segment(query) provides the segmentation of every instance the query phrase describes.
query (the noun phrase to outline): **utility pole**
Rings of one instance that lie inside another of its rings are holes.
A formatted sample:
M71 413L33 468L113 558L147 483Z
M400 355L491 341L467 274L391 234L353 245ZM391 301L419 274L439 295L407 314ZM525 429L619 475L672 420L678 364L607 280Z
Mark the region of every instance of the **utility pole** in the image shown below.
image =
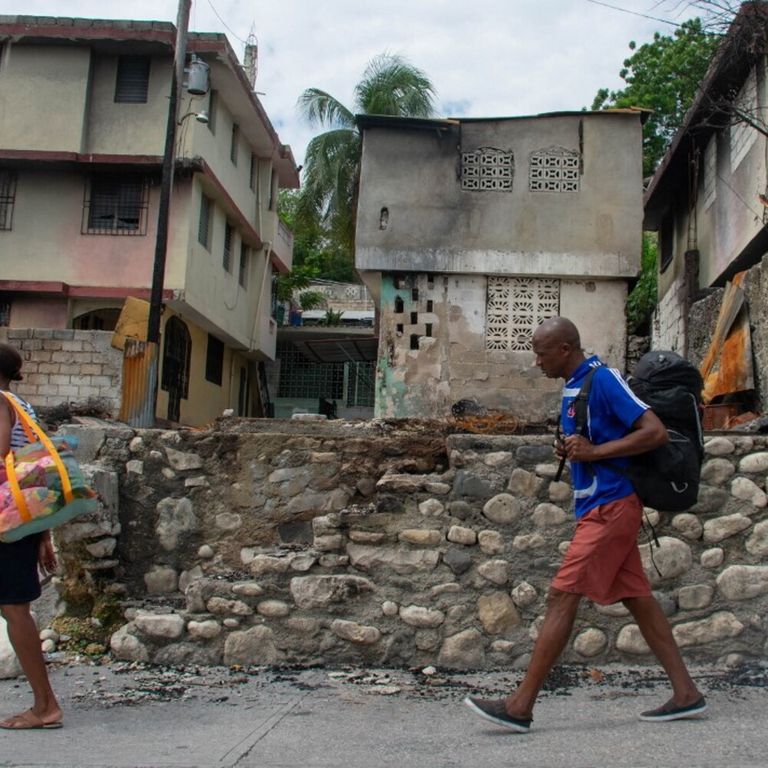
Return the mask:
M176 130L177 125L179 96L182 86L185 66L186 44L191 4L191 0L179 0L177 19L177 31L174 52L174 67L172 77L168 111L157 226L157 230L147 334L150 353L154 355L154 364L149 367L155 373L150 375L149 388L152 424L153 423L157 400L157 360L160 335L160 317L161 313L168 237L170 202L174 177Z

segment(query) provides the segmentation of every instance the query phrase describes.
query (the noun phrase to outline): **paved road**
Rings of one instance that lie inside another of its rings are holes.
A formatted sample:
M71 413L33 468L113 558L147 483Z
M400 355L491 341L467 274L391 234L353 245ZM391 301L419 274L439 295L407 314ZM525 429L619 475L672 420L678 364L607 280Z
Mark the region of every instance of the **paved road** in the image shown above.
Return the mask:
M636 719L637 712L665 701L667 691L655 670L611 666L597 670L569 667L558 668L535 713L534 729L527 735L513 735L475 718L460 702L468 691L494 697L508 689L516 678L514 673L432 675L406 671L252 670L172 670L113 663L97 666L79 663L53 667L52 678L66 708L66 727L57 731L0 732L0 766L96 768L230 768L326 768L342 766L353 768L436 768L500 766L562 768L631 766L635 768L764 767L768 764L768 669L758 667L731 673L700 667L694 671L711 704L707 718L666 724L643 724ZM0 681L1 710L16 711L27 703L28 689L24 681Z

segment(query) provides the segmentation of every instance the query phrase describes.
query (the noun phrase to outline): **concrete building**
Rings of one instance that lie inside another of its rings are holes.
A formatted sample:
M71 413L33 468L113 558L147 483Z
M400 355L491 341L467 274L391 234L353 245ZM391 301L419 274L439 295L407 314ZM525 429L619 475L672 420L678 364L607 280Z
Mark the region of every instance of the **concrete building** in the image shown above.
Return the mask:
M474 398L485 406L507 410L530 422L550 416L560 384L546 381L532 367L531 336L543 319L560 314L572 318L580 326L585 346L602 354L609 363L623 368L626 340L624 310L628 283L639 271L642 220L641 111L620 110L601 112L571 112L503 119L426 120L362 116L357 119L364 138L356 242L356 267L379 304L380 322L376 415L442 417L461 399Z
M768 167L767 162L768 130L765 37L768 26L768 14L762 4L744 3L724 38L697 93L692 106L645 193L645 229L659 232L659 299L653 326L653 341L656 346L674 349L701 363L708 354L714 359L724 357L724 380L714 385L712 396L734 396L746 407L761 411L768 402L768 318L765 313L766 291L762 266L768 250ZM720 338L721 348L709 350L726 285L731 279L740 283L745 303L740 312L733 315L732 339Z
M112 329L126 297L148 298L151 285L175 29L170 23L0 16L0 323L15 328ZM158 416L186 424L203 424L229 407L246 416L259 411L258 363L275 357L277 325L271 315L272 273L291 269L293 235L278 222L276 203L279 188L299 186L298 172L289 147L281 143L245 71L223 34L189 33L187 51L210 66L210 90L201 96L182 92L177 133L177 160L164 287Z

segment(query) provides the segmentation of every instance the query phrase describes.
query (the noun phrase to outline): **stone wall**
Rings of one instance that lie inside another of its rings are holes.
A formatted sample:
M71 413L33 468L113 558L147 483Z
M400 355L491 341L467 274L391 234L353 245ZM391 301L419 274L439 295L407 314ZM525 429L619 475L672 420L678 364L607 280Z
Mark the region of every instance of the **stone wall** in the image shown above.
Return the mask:
M65 329L26 329L0 328L0 341L12 344L20 351L24 360L23 372L24 380L14 385L14 391L37 407L54 407L73 403L84 405L89 403L98 405L99 409L115 416L119 412L122 383L122 352L111 346L112 332Z
M122 427L98 429L68 426L81 437L80 457L112 500L104 519L74 522L59 532L67 572L59 584L64 601L83 603L83 584L95 596L119 597L126 622L111 638L117 658L171 663L280 664L340 663L405 665L436 664L459 669L525 665L544 612L547 588L573 532L569 484L556 481L550 435L489 436L446 433L446 424L413 422L315 423L228 420L209 431L136 431ZM768 495L768 437L709 435L699 504L687 514L648 514L656 526L661 546L652 552L645 542L640 547L647 572L686 656L704 661L763 656L768 635ZM631 618L622 605L598 606L585 601L564 658L573 661L654 661Z

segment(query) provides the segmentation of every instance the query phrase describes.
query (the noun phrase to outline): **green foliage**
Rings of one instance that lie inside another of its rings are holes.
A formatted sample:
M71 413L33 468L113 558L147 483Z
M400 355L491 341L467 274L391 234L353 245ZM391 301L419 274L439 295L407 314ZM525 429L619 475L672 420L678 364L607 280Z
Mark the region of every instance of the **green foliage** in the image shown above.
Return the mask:
M434 113L434 87L424 73L397 55L382 54L370 61L355 89L354 110L348 108L328 93L317 88L306 89L299 99L299 108L310 123L328 129L311 140L306 150L303 186L298 207L304 210L314 212L328 240L335 245L330 249L337 259L343 254L353 254L362 139L355 123L355 113L418 117L431 117Z
M337 326L341 324L343 314L343 310L338 311L331 309L327 309L324 317L321 324L325 326Z
M321 306L325 303L326 299L325 295L322 292L314 290L310 290L301 292L298 297L299 305L302 310L311 310Z
M304 266L297 266L288 273L280 273L276 278L276 287L275 291L277 300L282 302L291 301L295 292L300 291L309 285L311 280L317 276L313 270Z
M625 88L615 91L600 88L592 104L592 110L611 108L641 107L654 110L645 123L643 133L643 172L646 177L652 175L667 146L682 122L685 114L692 102L698 86L703 78L719 41L719 37L704 30L700 19L696 18L684 22L670 37L655 33L653 41L637 47L634 41L628 43L633 54L625 60L619 76L628 84Z
M646 232L643 236L641 263L641 273L637 283L628 297L626 309L627 317L627 326L630 333L643 332L657 303L657 269L658 247L656 234Z

